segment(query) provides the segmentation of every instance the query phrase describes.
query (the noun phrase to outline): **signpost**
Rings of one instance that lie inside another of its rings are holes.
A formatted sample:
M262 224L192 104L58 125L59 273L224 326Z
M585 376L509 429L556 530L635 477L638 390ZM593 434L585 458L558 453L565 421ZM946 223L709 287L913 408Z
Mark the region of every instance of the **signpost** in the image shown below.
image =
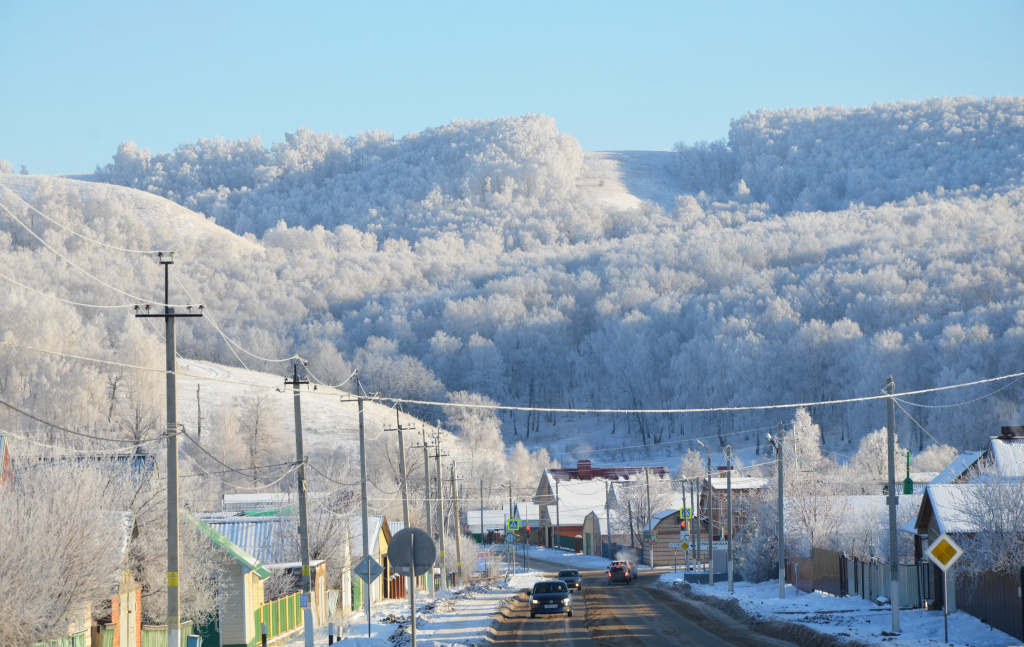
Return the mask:
M437 556L436 547L432 539L424 530L417 528L405 528L394 534L389 545L389 559L392 566L398 573L408 576L409 597L410 605L411 645L415 647L416 639L415 577L430 571ZM442 573L445 567L442 563Z
M367 615L368 637L372 635L371 628L371 601L370 586L383 572L383 567L370 555L366 555L354 569L355 574L366 583L366 603Z
M947 534L943 533L931 544L925 552L928 558L944 572L944 626L945 638L944 642L948 642L948 571L963 554L962 550Z

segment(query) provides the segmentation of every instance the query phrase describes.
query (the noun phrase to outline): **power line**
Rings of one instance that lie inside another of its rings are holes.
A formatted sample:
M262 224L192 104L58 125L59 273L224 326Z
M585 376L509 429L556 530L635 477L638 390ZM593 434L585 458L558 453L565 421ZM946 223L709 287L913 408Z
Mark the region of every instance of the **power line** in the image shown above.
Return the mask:
M42 212L4 184L0 182L0 187L15 197L15 198L37 214L55 225L78 237L97 245L125 253L146 254L154 254L164 250L136 250L124 248L109 244L89 237L57 221L53 218Z
M68 300L30 286L24 284L0 272L0 277L22 288L49 298L69 305L101 309L109 309L132 308L135 304L108 305L90 304Z
M131 294L106 282L92 274L69 259L58 251L24 223L4 205L0 202L0 208L5 212L45 247L70 265L101 285L118 293L131 298L137 302L163 306L164 304ZM170 307L186 307L190 304L176 304Z
M162 434L154 438L147 440L137 440L110 438L92 435L68 429L61 426L42 419L15 406L4 401L0 400L0 405L3 405L20 414L32 420L49 427L56 429L65 433L98 441L119 443L139 446L150 443L162 441L166 439L166 434Z

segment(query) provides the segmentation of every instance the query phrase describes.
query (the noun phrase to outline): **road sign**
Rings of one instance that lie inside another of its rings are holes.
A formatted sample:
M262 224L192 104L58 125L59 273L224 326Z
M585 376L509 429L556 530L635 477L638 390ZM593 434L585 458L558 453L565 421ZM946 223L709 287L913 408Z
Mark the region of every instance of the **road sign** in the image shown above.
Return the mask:
M300 608L304 609L309 607L308 594L302 593L300 596Z
M679 515L680 519L691 519L693 516L692 512L692 508L684 507L679 509Z
M643 542L649 545L654 545L656 542L656 535L654 531L643 531Z
M689 544L686 542L680 542L676 543L669 543L667 547L685 550L689 550Z
M383 568L373 557L368 555L356 565L353 570L356 575L365 582L370 583L374 582L383 572Z
M513 519L509 519L507 523L507 527L509 531L518 531L520 528L520 519L515 518Z
M418 576L427 572L432 568L437 556L436 546L433 540L424 530L417 528L404 528L394 534L388 546L388 556L392 567L399 573L406 576Z
M726 540L724 541L721 540L713 542L713 549L718 550L726 550L728 546L728 541ZM706 551L709 549L708 542L707 540L702 540L700 543L699 550Z
M943 533L933 542L925 552L929 559L945 572L962 556L963 552L961 548L947 535Z

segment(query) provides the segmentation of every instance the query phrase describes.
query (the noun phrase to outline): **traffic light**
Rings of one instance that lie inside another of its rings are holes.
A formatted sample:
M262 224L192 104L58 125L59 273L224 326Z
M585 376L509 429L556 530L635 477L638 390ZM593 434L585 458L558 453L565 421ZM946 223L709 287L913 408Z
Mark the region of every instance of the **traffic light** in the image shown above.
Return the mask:
M526 536L528 540L530 538L530 534L531 528L528 524L526 527Z
M687 522L684 518L683 520L680 520L680 527L681 531L685 532L687 529Z

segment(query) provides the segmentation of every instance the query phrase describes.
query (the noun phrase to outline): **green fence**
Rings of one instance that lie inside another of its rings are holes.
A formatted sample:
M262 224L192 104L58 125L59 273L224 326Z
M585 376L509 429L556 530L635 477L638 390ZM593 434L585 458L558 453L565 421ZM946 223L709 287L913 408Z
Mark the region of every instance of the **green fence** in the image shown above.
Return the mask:
M296 593L289 596L264 604L254 612L255 629L257 636L261 636L261 623L266 623L268 640L274 638L290 631L302 625L302 614L300 604L300 593Z
M89 631L87 630L42 643L35 643L32 647L85 647Z
M167 626L144 626L142 630L141 641L141 647L166 647L168 641L167 630ZM179 642L181 647L187 647L187 637L193 633L193 622L186 622L180 624L179 637Z

